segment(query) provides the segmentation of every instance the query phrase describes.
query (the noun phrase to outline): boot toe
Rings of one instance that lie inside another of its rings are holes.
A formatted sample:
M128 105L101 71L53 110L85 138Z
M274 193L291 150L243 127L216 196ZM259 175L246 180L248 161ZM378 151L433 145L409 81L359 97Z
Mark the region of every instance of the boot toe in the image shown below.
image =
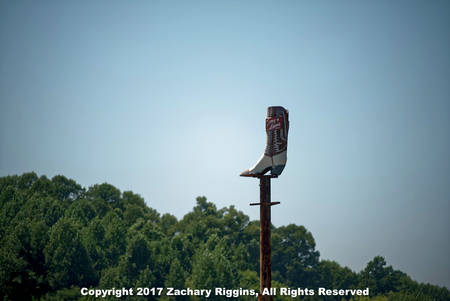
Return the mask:
M248 168L247 170L246 170L240 174L240 176L247 177L256 177L259 175L257 175L253 173L252 174Z
M251 175L248 169L244 171L239 175L241 176L248 177L252 176Z

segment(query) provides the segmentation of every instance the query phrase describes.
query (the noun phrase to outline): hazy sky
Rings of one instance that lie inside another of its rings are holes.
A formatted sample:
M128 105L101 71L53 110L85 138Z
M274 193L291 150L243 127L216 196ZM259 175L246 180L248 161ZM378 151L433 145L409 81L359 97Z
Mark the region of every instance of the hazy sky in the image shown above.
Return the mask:
M267 106L280 104L290 110L288 163L281 177L272 181L272 200L282 202L271 211L274 225L301 224L313 233L322 258L334 260L357 271L376 255L384 255L388 264L407 273L415 280L450 286L450 1L71 1L0 1L0 176L31 171L50 177L61 173L85 186L107 182L123 190L130 190L143 196L149 206L163 213L171 213L180 218L195 206L195 197L205 195L219 207L234 205L253 219L259 219L259 209L248 204L259 199L258 180L238 176L257 161L265 146L264 122Z

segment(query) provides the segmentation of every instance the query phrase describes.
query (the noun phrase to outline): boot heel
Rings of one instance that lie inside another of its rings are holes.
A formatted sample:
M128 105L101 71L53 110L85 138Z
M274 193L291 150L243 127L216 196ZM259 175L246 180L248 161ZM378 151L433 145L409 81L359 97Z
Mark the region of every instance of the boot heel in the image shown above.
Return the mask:
M284 169L285 165L279 165L277 166L273 166L271 169L271 175L277 175L277 176L281 174Z

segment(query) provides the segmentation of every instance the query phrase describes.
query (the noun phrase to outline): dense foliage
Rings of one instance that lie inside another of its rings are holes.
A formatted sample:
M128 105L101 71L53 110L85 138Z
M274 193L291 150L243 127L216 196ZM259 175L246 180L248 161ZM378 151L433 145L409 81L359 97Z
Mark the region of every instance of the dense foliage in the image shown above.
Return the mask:
M180 220L169 214L160 215L157 211L148 207L140 196L129 191L122 192L110 184L95 185L86 189L64 176L56 176L51 179L31 173L0 178L0 295L3 300L71 300L90 299L80 295L80 287L103 288L139 287L244 288L259 289L259 223L232 207L219 209L204 197L198 197L196 206ZM332 261L320 260L313 236L305 227L292 224L272 229L272 263L274 286L283 287L370 288L371 296L374 300L450 300L449 290L428 284L419 284L403 273L387 265L383 257L378 256L368 263L365 269L357 273ZM196 297L177 297L177 300L192 300ZM280 296L275 299L289 300L293 298ZM175 300L173 296L159 299ZM327 300L340 300L339 298L327 297ZM122 297L131 300L137 297ZM309 299L321 299L316 296Z

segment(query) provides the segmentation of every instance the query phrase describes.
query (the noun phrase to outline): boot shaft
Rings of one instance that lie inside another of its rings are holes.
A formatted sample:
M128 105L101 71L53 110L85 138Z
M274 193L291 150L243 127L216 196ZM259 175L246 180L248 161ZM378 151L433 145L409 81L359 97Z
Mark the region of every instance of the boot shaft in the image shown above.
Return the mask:
M274 106L272 107L268 107L266 122L266 126L267 140L266 144L265 155L269 156L273 156L281 153L287 150L287 142L289 126L288 111L280 106Z

